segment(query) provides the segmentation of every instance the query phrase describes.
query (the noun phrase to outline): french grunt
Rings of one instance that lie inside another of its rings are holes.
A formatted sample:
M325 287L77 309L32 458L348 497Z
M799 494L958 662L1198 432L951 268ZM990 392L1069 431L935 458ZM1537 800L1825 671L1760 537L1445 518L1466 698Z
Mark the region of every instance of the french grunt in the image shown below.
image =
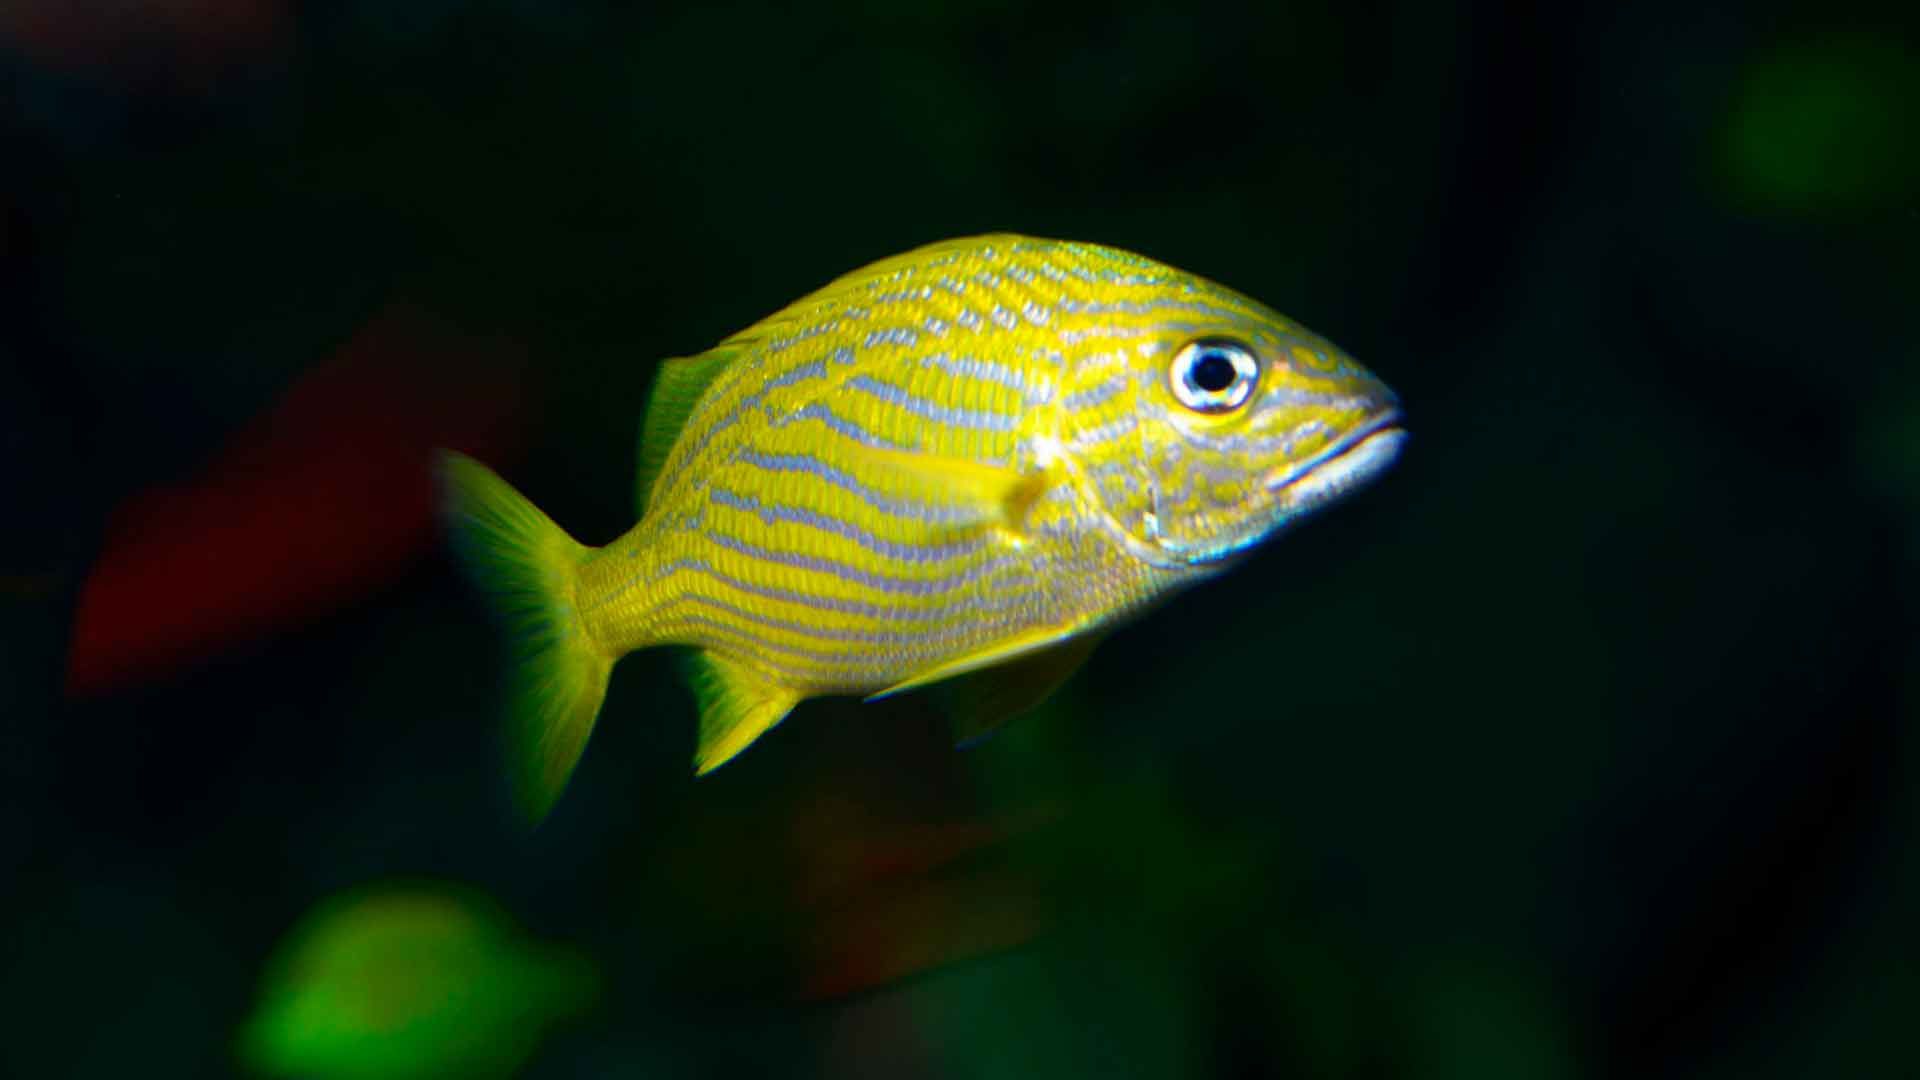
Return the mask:
M558 797L590 737L614 662L631 650L670 645L688 648L700 713L694 768L704 774L734 757L807 698L824 695L884 696L970 673L983 684L969 730L985 730L1037 702L1067 677L1111 628L1169 593L1220 573L1261 541L1382 472L1405 441L1395 394L1335 346L1263 305L1222 286L1131 253L1091 244L997 234L935 243L851 272L698 355L663 362L640 427L636 525L605 547L582 546L481 463L449 451L440 461L455 546L511 628L508 743L521 808L538 821Z

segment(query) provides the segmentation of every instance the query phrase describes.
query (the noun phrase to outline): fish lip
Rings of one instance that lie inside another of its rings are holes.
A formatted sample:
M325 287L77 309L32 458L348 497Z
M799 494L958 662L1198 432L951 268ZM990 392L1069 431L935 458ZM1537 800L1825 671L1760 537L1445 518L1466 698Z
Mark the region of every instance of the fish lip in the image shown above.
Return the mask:
M1277 494L1324 471L1330 466L1363 450L1384 452L1386 456L1370 473L1375 474L1397 455L1397 443L1407 435L1401 424L1402 412L1397 406L1388 406L1369 418L1335 443L1304 463L1289 469L1276 471L1265 483L1265 490L1270 494ZM1382 439L1391 440L1395 445L1383 446L1375 441Z

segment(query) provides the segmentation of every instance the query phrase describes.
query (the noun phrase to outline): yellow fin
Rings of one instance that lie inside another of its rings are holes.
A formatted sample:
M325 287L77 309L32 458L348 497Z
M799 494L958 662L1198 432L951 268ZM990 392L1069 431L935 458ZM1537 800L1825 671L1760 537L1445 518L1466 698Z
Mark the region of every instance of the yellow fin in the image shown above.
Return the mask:
M872 701L1014 659L1064 642L1080 631L1078 627L1062 628L1045 627L1027 631L992 643L972 653L966 654L923 671L901 682L870 695L866 700Z
M693 681L701 712L695 756L696 775L705 775L731 759L782 720L800 698L791 691L768 682L743 665L706 649L692 655Z
M934 504L962 509L966 522L1001 526L1017 531L1024 527L1025 515L1047 487L1047 472L1041 468L1027 471L914 451L861 447L856 454L869 475L889 477L887 486Z
M1063 642L1015 658L997 666L959 677L933 689L951 718L957 743L964 747L983 740L1000 726L1045 701L1081 667L1106 634L1093 631L1071 636Z
M538 824L556 803L587 743L603 700L614 661L587 633L574 604L578 568L591 554L488 468L463 455L442 450L437 461L453 543L477 581L492 598L511 635L514 651L507 673L507 741L516 797L528 824Z

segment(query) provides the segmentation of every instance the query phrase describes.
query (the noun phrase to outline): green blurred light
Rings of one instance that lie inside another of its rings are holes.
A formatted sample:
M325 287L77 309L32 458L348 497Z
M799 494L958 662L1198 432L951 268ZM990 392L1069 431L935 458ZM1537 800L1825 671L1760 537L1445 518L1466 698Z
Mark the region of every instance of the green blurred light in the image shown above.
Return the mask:
M1910 135L1909 103L1920 100L1920 76L1895 45L1876 37L1829 37L1782 47L1752 60L1741 80L1719 144L1722 169L1732 195L1747 208L1780 212L1816 212L1855 210L1888 204L1906 196L1920 177L1920 156Z
M596 995L596 977L588 961L571 951L527 939L495 905L473 892L439 884L378 886L326 900L291 931L268 964L254 1012L240 1031L237 1049L241 1062L256 1073L334 1078L490 1077L507 1075L525 1063L554 1022L582 1011Z

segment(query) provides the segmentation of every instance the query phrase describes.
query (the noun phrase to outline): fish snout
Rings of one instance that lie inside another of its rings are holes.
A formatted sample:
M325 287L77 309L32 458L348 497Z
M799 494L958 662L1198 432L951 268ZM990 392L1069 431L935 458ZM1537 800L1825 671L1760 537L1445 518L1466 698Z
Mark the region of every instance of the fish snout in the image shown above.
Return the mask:
M1312 458L1275 471L1266 478L1266 491L1281 496L1292 509L1307 509L1341 497L1376 478L1396 460L1407 438L1397 398L1382 387L1381 393L1366 396L1355 403L1361 418L1348 431Z

